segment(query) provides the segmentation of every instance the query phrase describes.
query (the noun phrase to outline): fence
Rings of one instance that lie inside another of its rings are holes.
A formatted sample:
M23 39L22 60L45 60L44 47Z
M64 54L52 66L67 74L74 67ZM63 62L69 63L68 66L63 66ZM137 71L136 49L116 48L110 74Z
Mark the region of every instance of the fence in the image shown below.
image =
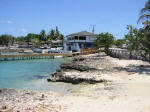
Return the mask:
M81 50L80 54L83 55L92 54L100 52L100 50L99 49L94 47L95 48L86 48Z

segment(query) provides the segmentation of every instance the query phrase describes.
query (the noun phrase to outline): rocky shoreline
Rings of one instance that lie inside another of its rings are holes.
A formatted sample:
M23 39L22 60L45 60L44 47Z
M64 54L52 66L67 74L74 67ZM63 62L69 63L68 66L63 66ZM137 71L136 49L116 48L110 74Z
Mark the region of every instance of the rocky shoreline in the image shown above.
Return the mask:
M61 70L57 70L57 72L53 74L51 81L62 81L66 82L68 80L69 83L74 83L78 85L70 84L76 87L76 89L72 88L69 89L70 93L71 94L57 93L49 91L48 92L40 91L23 90L11 89L4 89L0 90L0 111L5 112L85 112L101 112L99 111L106 112L121 112L122 110L125 112L149 112L150 108L150 77L150 64L139 60L120 60L116 58L109 57L102 53L86 55L80 58L74 59L72 63L62 64L61 66ZM103 83L98 83L94 81L105 82ZM88 83L77 84L82 82L86 82ZM93 84L87 84L91 82ZM75 79L75 81L72 80Z
M64 82L68 83L77 84L85 82L91 84L99 83L103 82L107 82L110 81L102 78L97 78L97 73L95 76L93 73L95 73L99 70L95 68L97 67L94 67L88 66L89 58L92 62L93 61L92 56L87 57L83 56L81 57L79 57L73 58L72 62L68 63L64 63L60 65L60 69L53 73L47 80L47 81L56 82ZM89 75L82 75L84 74L88 74ZM91 75L89 74L91 73L92 73Z

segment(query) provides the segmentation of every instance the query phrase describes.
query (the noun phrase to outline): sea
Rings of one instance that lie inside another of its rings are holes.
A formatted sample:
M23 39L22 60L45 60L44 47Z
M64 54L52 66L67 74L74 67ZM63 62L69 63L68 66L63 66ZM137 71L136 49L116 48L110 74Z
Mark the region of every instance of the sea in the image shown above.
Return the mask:
M70 60L62 58L58 58L56 59L43 59L25 60L7 61L0 61L0 89L7 88L23 89L32 90L53 91L59 92L60 90L61 92L66 91L66 90L69 86L69 85L65 83L47 82L47 78L54 72L58 69L60 68L60 64L65 62L69 62Z

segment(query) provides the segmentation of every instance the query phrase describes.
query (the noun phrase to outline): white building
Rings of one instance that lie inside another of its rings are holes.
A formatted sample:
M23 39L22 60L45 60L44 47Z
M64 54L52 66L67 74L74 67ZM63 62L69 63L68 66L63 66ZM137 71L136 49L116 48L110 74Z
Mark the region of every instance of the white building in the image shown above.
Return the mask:
M96 34L85 31L81 31L83 32L74 33L66 36L66 41L64 43L64 50L71 51L80 52L81 49L84 48L94 47L95 46L93 42L94 42L95 39L96 41Z

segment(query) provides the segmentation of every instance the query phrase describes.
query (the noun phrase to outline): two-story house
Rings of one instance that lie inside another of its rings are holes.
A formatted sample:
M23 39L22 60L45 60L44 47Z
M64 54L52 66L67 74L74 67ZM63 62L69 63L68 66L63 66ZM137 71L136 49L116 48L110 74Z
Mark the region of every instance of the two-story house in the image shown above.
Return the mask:
M80 52L81 49L86 48L93 47L96 45L93 43L96 39L96 34L85 31L81 31L83 32L74 33L66 36L66 40L64 44L64 49L67 50L71 51Z

